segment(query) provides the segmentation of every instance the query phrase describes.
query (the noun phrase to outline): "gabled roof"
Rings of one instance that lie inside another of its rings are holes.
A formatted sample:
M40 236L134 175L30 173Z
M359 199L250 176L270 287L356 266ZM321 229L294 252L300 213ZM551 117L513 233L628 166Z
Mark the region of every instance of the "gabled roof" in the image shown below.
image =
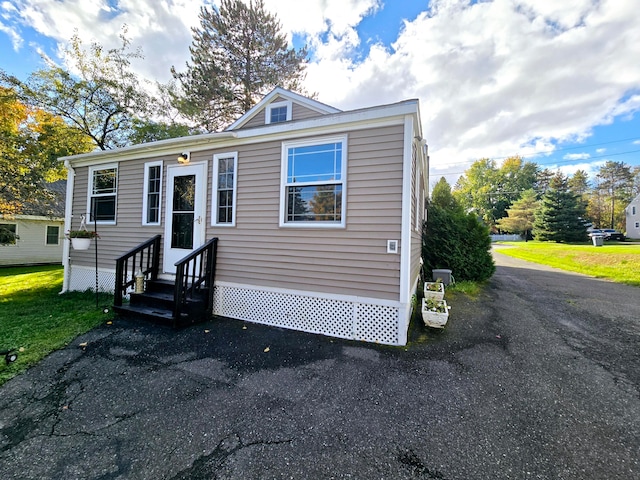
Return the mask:
M640 204L640 194L638 194L635 198L631 200L629 204L627 205L626 209L627 209L631 206L635 204Z
M378 105L352 110L342 111L282 89L275 89L269 99L280 98L284 91L289 98L294 98L305 106L313 104L317 108L325 108L323 114L314 117L247 128L238 128L232 131L228 129L224 131L162 140L108 150L101 150L58 158L72 168L103 163L168 155L175 157L182 152L195 152L212 149L222 145L227 147L260 138L280 139L298 135L302 132L311 133L343 131L346 125L370 126L388 124L389 119L412 115L416 117L417 136L422 136L419 108L419 102L416 98L390 104ZM260 102L250 111L245 116L260 110L260 105L265 106L266 102ZM243 119L250 120L242 116L237 123Z
M12 212L10 215L24 217L39 217L60 218L64 217L66 192L66 180L61 180L50 183L46 183L41 186L38 193L22 203L16 211Z
M276 98L283 98L292 102L297 103L305 107L323 114L332 114L341 112L342 111L318 101L285 89L280 87L276 87L259 102L232 124L224 130L228 131L240 128L243 126L259 113Z

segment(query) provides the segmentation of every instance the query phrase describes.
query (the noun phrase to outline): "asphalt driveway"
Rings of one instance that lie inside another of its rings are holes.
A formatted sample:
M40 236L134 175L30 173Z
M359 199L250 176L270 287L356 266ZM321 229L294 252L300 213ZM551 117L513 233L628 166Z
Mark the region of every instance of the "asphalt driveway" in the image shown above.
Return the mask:
M0 479L186 479L343 478L366 479L640 479L640 288L629 287L521 262L496 254L499 269L480 299L453 298L450 323L443 332L412 324L410 346L398 348L345 341L229 320L219 320L180 331L121 321L95 329L0 388Z

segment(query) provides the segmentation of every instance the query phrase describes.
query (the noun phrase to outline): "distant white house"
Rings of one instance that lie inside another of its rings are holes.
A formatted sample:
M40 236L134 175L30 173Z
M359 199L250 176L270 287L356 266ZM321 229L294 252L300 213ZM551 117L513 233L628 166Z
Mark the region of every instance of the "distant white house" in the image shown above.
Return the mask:
M14 236L14 240L8 244L0 245L0 266L47 264L62 264L64 232L64 197L66 186L66 180L46 185L48 190L56 194L57 200L54 205L25 205L20 213L0 213L0 228L7 230Z
M626 236L630 238L640 239L640 194L631 201L631 203L625 208L626 218Z

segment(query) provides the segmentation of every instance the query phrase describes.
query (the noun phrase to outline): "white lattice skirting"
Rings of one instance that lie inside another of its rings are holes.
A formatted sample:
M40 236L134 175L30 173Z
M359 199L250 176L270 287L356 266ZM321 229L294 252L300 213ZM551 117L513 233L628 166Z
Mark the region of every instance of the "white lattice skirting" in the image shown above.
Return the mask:
M235 285L217 284L215 288L214 305L214 314L242 320L342 338L394 345L406 345L407 321L402 318L400 305L396 302L345 296L319 296L306 292L292 292Z
M81 291L90 290L95 291L96 285L96 271L95 267L90 267L71 265L69 269L68 289L72 291ZM106 269L98 269L98 291L103 292L113 293L115 288L115 271Z
M218 282L215 287L213 314L240 320L348 339L393 345L405 345L407 340L408 316L410 312L402 308L397 302L342 295L324 295L311 292L299 292ZM71 265L69 269L68 289L83 291L88 289L95 291L95 268ZM98 291L113 293L115 285L115 270L98 269Z

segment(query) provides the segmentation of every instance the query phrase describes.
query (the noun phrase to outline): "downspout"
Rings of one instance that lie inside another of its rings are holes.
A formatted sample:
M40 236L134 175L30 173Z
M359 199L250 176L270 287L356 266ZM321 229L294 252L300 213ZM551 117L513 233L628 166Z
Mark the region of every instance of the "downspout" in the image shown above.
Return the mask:
M69 160L65 160L64 164L67 169L67 180L65 205L64 232L68 232L71 228L72 210L75 174L75 170L71 166ZM69 260L70 244L70 240L65 236L63 247L63 257L62 261L64 269L63 285L61 293L69 291L70 264Z

